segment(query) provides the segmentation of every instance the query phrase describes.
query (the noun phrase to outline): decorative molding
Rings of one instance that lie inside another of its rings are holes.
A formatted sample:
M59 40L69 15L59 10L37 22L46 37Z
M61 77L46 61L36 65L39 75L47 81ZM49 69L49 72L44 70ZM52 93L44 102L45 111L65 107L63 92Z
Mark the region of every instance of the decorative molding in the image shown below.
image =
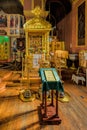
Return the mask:
M24 10L24 14L27 18L27 16L32 17L36 17L34 16L39 17L41 17L46 18L48 14L48 11L41 10L39 6L38 6L32 10L28 11L30 10Z
M7 14L2 10L0 10L0 15L3 14Z
M0 30L0 35L7 35L7 32L4 30Z

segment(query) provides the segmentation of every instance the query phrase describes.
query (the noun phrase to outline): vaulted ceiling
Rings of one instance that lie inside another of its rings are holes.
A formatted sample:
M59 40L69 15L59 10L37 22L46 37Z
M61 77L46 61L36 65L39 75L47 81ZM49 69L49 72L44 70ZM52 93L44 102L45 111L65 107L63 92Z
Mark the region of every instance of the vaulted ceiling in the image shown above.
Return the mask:
M71 11L72 7L72 1L76 1L74 0L45 0L45 10L49 11L49 16L48 14L47 21L49 21L52 25L53 26L57 25L55 24L57 23L61 20ZM23 14L23 10L24 0L0 0L0 10L1 8L4 12L9 13L16 13Z
M20 1L21 0L0 0L0 10L2 10L6 13L11 14L15 13L13 14L23 14L23 7Z
M47 18L48 22L49 20L54 27L55 25L55 24L59 22L61 20L71 11L72 7L72 0L46 0L45 9L49 11L49 16Z

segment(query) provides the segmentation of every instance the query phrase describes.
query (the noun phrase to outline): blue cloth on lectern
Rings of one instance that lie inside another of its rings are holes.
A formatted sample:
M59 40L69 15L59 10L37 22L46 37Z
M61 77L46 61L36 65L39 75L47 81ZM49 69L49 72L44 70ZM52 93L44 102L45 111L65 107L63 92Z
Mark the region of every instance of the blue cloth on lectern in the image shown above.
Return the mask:
M63 84L62 83L55 68L40 68L39 71L40 77L41 75L42 85L42 93L43 91L56 90L62 92L64 92ZM52 71L54 75L56 80L54 81L47 81L46 78L44 71L46 70L52 70Z

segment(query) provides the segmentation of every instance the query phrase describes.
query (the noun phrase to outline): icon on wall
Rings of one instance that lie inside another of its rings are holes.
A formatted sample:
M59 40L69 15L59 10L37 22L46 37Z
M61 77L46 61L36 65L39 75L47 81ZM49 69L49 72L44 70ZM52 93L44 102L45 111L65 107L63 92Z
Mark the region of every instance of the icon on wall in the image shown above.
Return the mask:
M14 27L14 16L11 15L10 18L10 27Z
M25 38L17 38L17 48L19 51L23 51L25 48Z
M85 2L83 2L78 8L78 45L85 45Z
M0 27L7 27L7 16L5 15L0 14Z

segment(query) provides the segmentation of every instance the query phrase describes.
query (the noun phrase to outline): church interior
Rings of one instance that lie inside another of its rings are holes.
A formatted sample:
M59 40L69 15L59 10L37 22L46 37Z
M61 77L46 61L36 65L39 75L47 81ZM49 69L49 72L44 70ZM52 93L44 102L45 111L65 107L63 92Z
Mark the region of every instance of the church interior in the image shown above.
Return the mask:
M87 0L0 0L0 130L87 130L87 67L87 10Z

